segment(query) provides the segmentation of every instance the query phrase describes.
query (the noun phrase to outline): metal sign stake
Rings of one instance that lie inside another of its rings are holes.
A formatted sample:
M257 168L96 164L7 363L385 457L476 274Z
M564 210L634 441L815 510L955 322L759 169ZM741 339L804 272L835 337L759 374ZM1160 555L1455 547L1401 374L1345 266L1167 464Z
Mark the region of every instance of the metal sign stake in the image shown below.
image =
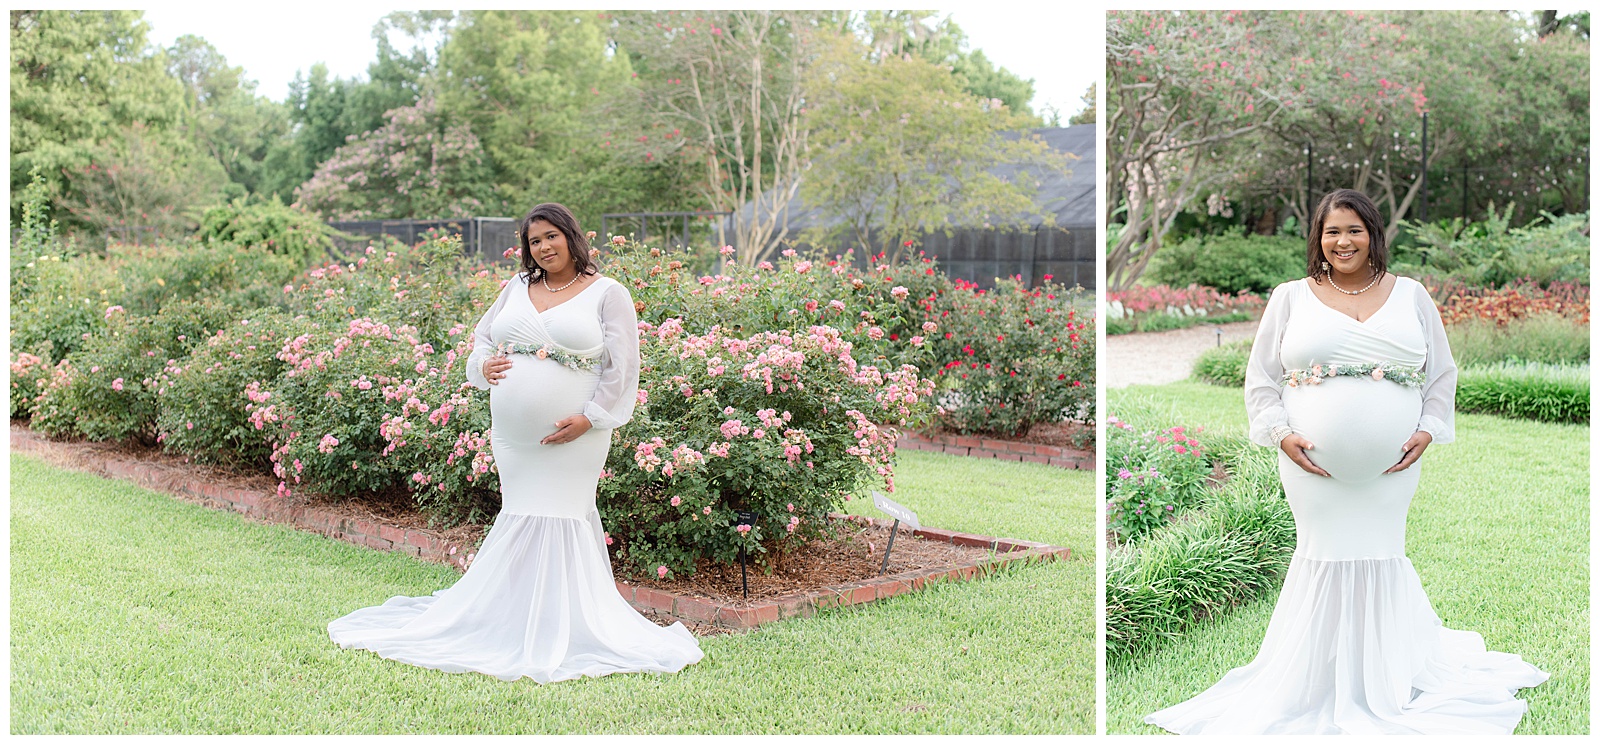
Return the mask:
M888 542L880 569L879 575L883 575L886 571L900 522L897 518L891 528L891 535Z

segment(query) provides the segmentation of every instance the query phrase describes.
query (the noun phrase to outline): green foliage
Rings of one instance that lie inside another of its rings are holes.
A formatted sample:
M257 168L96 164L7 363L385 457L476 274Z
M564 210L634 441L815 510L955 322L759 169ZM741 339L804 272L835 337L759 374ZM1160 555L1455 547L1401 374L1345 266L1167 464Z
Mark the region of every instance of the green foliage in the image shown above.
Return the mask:
M258 467L266 464L271 450L266 433L250 419L249 385L278 377L284 366L275 356L298 325L274 307L244 313L237 323L231 320L192 348L193 352L179 363L165 367L155 378L157 405L157 438L167 449L203 462L245 467Z
M1108 422L1106 445L1107 477L1106 481L1107 525L1123 543L1131 542L1168 523L1201 502L1206 495L1210 466L1201 442L1183 426L1141 431L1133 425L1113 417Z
M1194 363L1192 375L1199 380L1215 385L1233 388L1243 388L1245 371L1248 363L1252 344L1250 340L1238 340L1222 346L1208 349L1199 355Z
M1590 271L1589 213L1585 212L1560 216L1544 213L1540 219L1521 227L1511 227L1515 204L1508 204L1503 212L1497 214L1492 203L1485 220L1468 224L1459 218L1420 225L1408 224L1417 245L1414 255L1403 256L1403 266L1478 287L1501 287L1522 280L1530 280L1542 286L1557 282L1587 282Z
M233 250L260 250L291 258L298 269L327 260L334 250L333 230L314 215L284 205L276 195L265 201L251 202L241 198L204 210L196 237L206 246L226 246Z
M1557 365L1538 363L1503 362L1490 366L1466 368L1461 371L1456 392L1457 411L1482 413L1547 422L1566 423L1587 423L1590 416L1590 365Z
M296 189L297 205L334 220L469 217L483 212L484 201L492 189L491 173L477 138L467 124L451 121L432 96L425 96L414 105L389 111L384 125L351 139L318 167L312 178Z
M1230 479L1194 516L1110 552L1106 568L1106 653L1109 666L1122 667L1182 635L1199 621L1273 590L1292 555L1295 533L1292 513L1283 495L1274 450L1234 446L1224 450Z
M1465 319L1446 325L1446 331L1453 357L1461 367L1483 366L1506 361L1516 361L1561 364L1587 363L1590 358L1590 329L1587 323L1579 323L1555 313L1538 313L1528 316L1509 320L1503 325L1491 319Z
M919 58L885 57L874 64L847 38L829 44L806 84L815 93L807 99L813 165L800 187L806 202L844 220L831 239L845 238L881 251L898 252L905 241L926 230L976 226L1021 226L1027 218L1041 216L1034 202L1033 178L1009 180L990 172L1001 164L1023 165L1036 175L1069 170L1067 160L1033 135L1005 136L1025 123L1004 107L966 93L947 70Z
M590 115L604 97L623 92L633 72L627 55L608 52L607 24L596 11L464 10L440 53L438 84L439 111L450 113L449 124L463 124L480 143L490 172L483 181L493 186L497 193L480 197L506 214L518 216L534 205L565 193L565 182L582 175L569 173L574 147L585 140L581 135L596 125ZM599 212L578 214L585 224L598 224ZM583 210L589 207L566 197L558 200Z
M165 73L161 59L147 49L146 28L139 11L111 11L16 10L11 12L10 48L11 198L12 219L17 220L31 172L37 167L46 180L52 200L78 196L66 178L92 164L102 143L119 138L119 133L137 125L150 132L164 158L174 154L181 136L175 129L181 108L181 86ZM62 213L63 226L70 231L86 226L74 217Z
M179 37L166 52L168 73L184 85L184 126L202 151L218 164L226 175L227 182L222 191L223 198L236 198L260 192L263 186L265 161L273 146L289 136L290 124L285 106L255 94L256 83L244 78L244 68L229 66L226 60L211 44L191 34Z
M187 354L189 348L224 323L230 311L214 303L179 302L152 316L132 316L117 305L107 310L99 327L68 360L35 403L34 427L54 436L82 436L95 441L137 441L147 445L156 443L157 379Z
M1295 238L1244 234L1242 228L1236 227L1220 235L1194 237L1177 244L1166 244L1155 256L1149 270L1150 280L1178 287L1194 284L1212 287L1223 293L1234 294L1245 291L1264 294L1283 282L1304 276L1304 242Z
M1007 108L1032 122L1028 126L1039 126L1029 105L1034 93L1033 81L1023 79L1003 67L995 67L981 50L969 50L966 33L948 16L930 24L938 12L923 10L867 10L852 14L852 24L857 36L870 51L874 59L880 60L912 54L937 66L949 68L965 92L981 99L999 99Z

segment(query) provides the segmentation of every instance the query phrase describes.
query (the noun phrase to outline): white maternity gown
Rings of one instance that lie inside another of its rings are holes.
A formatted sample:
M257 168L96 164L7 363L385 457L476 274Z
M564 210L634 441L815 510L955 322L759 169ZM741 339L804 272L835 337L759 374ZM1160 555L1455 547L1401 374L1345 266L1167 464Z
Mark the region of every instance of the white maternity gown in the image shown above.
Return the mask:
M1285 424L1315 445L1308 456L1333 477L1310 475L1279 450L1279 470L1296 525L1297 546L1258 656L1192 699L1147 716L1145 721L1181 734L1510 734L1528 707L1514 692L1541 683L1549 676L1513 654L1487 651L1479 633L1444 628L1435 613L1405 552L1405 519L1425 458L1403 471L1382 474L1399 460L1402 444L1418 429L1431 433L1434 446L1452 441L1456 370L1437 310L1423 286L1400 277L1384 305L1366 321L1358 321L1325 305L1302 279L1277 286L1265 310L1247 368L1245 389L1252 441L1272 447L1272 428ZM1423 368L1421 389L1370 377L1324 376L1320 384L1282 385L1285 370L1383 362Z
M467 377L477 388L489 390L493 425L491 443L501 485L502 508L469 569L454 586L425 597L393 597L380 606L365 608L329 623L329 635L341 647L366 649L399 662L451 672L475 671L506 680L528 677L540 683L620 672L676 672L703 657L695 639L680 623L663 628L642 617L616 591L595 500L597 482L608 453L612 430L630 420L636 399L639 364L637 323L632 299L625 286L601 277L564 302L541 313L532 304L523 274L513 277L476 327L474 351L466 362ZM504 378L489 386L480 368L500 344L549 346L556 355L515 354ZM539 441L555 431L555 422L582 412L595 426L571 443L544 445ZM579 370L556 358L598 360L598 370Z

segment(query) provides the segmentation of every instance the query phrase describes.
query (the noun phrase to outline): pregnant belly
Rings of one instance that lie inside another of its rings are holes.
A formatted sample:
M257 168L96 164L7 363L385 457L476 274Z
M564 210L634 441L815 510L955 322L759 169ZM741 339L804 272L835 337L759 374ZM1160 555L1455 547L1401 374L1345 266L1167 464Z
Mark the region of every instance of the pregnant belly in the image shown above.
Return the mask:
M505 377L490 388L490 405L496 439L511 442L536 442L555 431L557 421L582 412L585 402L592 399L598 380L597 374L575 371L551 360L520 354L511 356L512 366L505 371Z
M1291 428L1314 445L1309 458L1336 479L1348 482L1359 482L1373 479L1400 460L1400 448L1415 431L1421 410L1420 391L1387 381L1375 381L1362 378L1339 377L1326 379L1321 385L1304 385L1284 390L1284 402Z

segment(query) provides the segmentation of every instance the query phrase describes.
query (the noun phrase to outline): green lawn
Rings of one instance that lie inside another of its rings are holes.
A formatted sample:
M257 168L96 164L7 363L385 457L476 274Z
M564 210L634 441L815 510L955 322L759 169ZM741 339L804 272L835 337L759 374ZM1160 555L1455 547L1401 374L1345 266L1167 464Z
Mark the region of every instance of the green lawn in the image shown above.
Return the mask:
M1074 561L1012 569L982 581L937 586L925 592L701 641L706 659L676 675L621 675L544 685L418 669L333 645L325 634L328 620L397 594L423 594L452 583L458 575L448 568L218 512L120 482L54 468L24 455L11 457L11 727L13 733L1088 733L1094 732L1094 481L1091 474L909 451L902 454L897 499L914 508L928 525L1052 542L1073 548Z
M1589 730L1589 428L1474 415L1457 415L1457 442L1432 448L1423 456L1421 485L1409 513L1407 549L1436 611L1448 627L1480 632L1492 650L1516 653L1552 675L1548 682L1519 694L1531 707L1517 734L1586 734ZM1110 670L1107 682L1107 733L1146 734L1163 731L1141 722L1144 715L1197 694L1232 668L1248 663L1257 651L1277 595L1205 622L1183 639L1125 668ZM1110 393L1110 414L1123 404L1169 407L1179 422L1242 432L1245 421L1241 392L1195 383L1179 383L1165 386L1136 386Z

